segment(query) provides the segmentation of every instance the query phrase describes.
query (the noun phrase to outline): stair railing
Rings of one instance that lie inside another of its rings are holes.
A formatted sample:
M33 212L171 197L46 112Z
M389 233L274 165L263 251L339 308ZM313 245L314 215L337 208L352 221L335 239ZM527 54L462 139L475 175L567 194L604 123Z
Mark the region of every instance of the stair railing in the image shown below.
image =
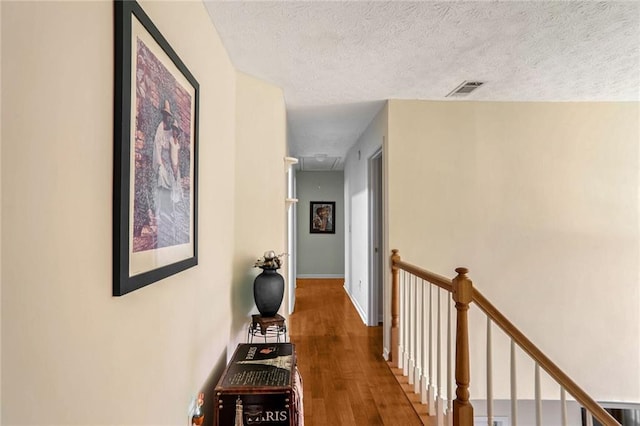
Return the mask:
M535 413L537 426L542 424L542 411L540 383L540 368L561 386L561 414L563 426L567 424L566 403L566 393L570 394L586 411L586 423L591 426L594 418L606 426L620 426L618 422L543 353L472 285L467 268L456 268L457 276L452 279L445 278L401 260L398 250L392 250L391 263L392 276L390 341L391 345L390 360L392 366L401 369L427 409L430 416L436 416L436 425L470 426L474 425L474 415L469 393L470 373L468 311L472 302L487 316L487 425L493 425L493 412L491 359L492 355L491 330L492 323L500 327L511 340L511 425L517 426L517 394L515 359L516 346L520 347L535 363ZM452 322L451 303L446 303L446 314L442 315L441 293L445 301L450 293L456 309L455 334L455 363L452 367ZM442 342L442 319L444 315L446 323L446 348ZM452 394L452 373L455 373L455 400ZM446 380L440 373L446 368ZM433 322L434 315L436 319L435 328Z

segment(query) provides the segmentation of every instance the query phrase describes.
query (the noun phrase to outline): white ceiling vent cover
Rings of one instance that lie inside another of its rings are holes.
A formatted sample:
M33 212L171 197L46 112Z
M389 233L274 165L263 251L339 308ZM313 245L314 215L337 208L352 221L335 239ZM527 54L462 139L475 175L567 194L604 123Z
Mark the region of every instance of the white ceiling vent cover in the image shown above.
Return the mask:
M317 155L313 157L300 157L300 170L305 171L329 171L336 170L338 165L339 165L340 157L330 157L326 155Z
M475 90L484 84L484 82L476 81L465 81L462 83L452 91L445 97L452 97L467 96Z

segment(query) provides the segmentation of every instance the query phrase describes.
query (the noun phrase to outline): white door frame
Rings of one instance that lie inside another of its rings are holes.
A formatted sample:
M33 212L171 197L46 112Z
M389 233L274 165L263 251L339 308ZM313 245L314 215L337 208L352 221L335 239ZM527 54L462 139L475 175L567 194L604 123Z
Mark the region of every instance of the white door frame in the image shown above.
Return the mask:
M296 279L297 246L296 242L297 236L297 205L295 202L288 205L286 214L287 220L287 252L289 255L287 261L287 267L288 299L287 313L291 315L294 311L295 303ZM287 198L296 199L296 173L293 167L289 167L287 173Z
M383 238L383 152L381 147L369 159L368 165L369 195L369 293L369 305L368 326L376 326L383 322Z

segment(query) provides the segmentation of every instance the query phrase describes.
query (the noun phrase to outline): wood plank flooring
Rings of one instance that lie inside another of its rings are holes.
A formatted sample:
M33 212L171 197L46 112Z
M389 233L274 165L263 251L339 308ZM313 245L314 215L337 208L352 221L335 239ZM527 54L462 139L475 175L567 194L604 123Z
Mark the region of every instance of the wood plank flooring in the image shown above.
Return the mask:
M296 346L298 365L303 379L305 426L372 425L399 425L404 426L423 425L382 356L382 327L366 327L343 289L343 280L324 279L318 280L297 280L295 313L289 317L290 339Z

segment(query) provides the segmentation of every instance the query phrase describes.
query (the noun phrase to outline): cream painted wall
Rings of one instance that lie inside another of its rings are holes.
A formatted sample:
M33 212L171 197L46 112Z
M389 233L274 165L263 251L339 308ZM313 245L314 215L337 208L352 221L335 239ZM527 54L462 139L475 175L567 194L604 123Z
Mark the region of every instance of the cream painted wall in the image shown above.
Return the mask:
M189 400L201 388L210 391L230 355L226 348L236 337L243 306L237 300L246 300L241 275L253 270L245 263L263 250L263 242L242 240L237 230L254 224L253 218L235 214L235 207L248 197L267 205L260 220L273 225L281 247L283 236L283 177L284 117L280 91L238 78L202 3L186 1L163 2L143 1L142 6L200 83L199 196L199 265L122 297L111 297L111 233L113 122L113 2L2 2L1 6L2 56L2 207L2 314L2 424L21 425L178 425L186 423ZM245 176L235 166L251 150L246 134L239 132L236 145L236 113L241 123L251 114L259 124L262 116L275 120L253 142L258 150L273 150L276 163L253 162L253 171ZM275 184L266 191L246 191L245 180L258 176ZM254 89L258 106L248 108L247 101Z
M389 177L389 247L400 249L403 259L449 277L456 266L468 266L475 285L565 371L598 400L640 401L640 313L638 205L639 104L635 103L502 103L390 101L388 157ZM484 345L472 340L474 350L472 399L483 394L482 368ZM523 398L533 393L531 368L522 362ZM484 336L484 320L472 315L473 330ZM496 365L503 365L507 355L498 351ZM502 398L506 390L503 386L494 395ZM503 369L498 369L499 380L507 376Z
M2 316L0 311L0 401L2 401L2 385L1 387L2 379L2 353L1 349L2 335ZM2 160L1 162L2 154L2 133L0 130L0 201L2 198ZM0 307L2 306L2 263L0 260ZM0 241L1 243L2 233L2 210L0 207ZM0 29L0 58L2 58L2 32ZM0 95L0 118L2 115L2 98ZM2 405L0 402L0 424L2 421ZM0 5L0 24L2 21L2 8ZM0 243L0 258L2 260L2 244ZM2 68L0 65L0 81L2 81ZM0 92L1 94L1 87Z
M235 194L235 236L232 301L232 337L228 350L233 350L239 341L246 338L247 317L252 313L258 313L253 300L253 279L262 270L253 267L254 261L269 249L281 254L286 251L285 167L284 160L286 153L286 114L282 90L242 73L238 73L236 87L237 98ZM281 315L286 315L287 298L286 294L280 310ZM285 277L287 268L286 261L279 272ZM226 180L222 180L218 186L224 186Z

